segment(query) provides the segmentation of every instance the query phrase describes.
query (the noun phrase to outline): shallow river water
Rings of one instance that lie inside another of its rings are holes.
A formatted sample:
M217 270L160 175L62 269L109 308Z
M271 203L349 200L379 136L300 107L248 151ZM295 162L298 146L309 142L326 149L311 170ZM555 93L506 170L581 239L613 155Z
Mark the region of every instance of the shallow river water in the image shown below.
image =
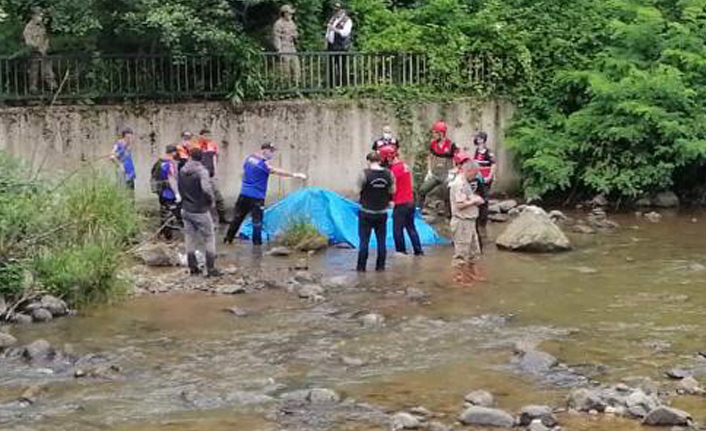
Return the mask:
M613 234L570 235L576 251L558 255L532 255L501 252L489 247L482 263L491 281L465 289L452 286L449 265L451 247L431 248L424 258L391 258L388 273L354 274L355 250L332 249L311 261L312 268L326 276L347 275L362 287L324 294L327 301L314 304L275 288L244 295L170 294L139 297L85 311L80 316L11 330L22 344L42 337L58 347L69 342L77 352L99 352L111 358L124 371L114 380L79 380L62 373L49 374L27 366L0 362L0 430L290 430L272 416L270 403L254 402L252 396L277 396L284 391L310 387L325 387L389 413L420 405L441 415L441 421L451 425L462 408L465 393L482 388L495 393L500 407L512 412L529 403L562 406L572 383L520 374L510 363L514 342L530 339L540 342L539 347L594 381L611 384L638 375L665 382L664 369L693 364L698 352L706 349L706 214L667 215L661 224L650 224L631 215L616 217L622 228ZM559 418L566 430L636 430L644 428L634 421L564 414ZM283 272L291 262L273 257L254 258L248 244L221 251L254 271ZM359 420L333 415L308 425L292 425L292 429L372 430L387 429L362 415ZM675 398L674 405L688 410L700 423L706 422L704 398ZM39 384L47 387L39 402L27 408L13 404L25 388ZM364 329L353 316L370 311L385 316L384 327ZM421 304L400 293L409 287L419 288L431 296L428 304ZM240 319L221 310L235 305L251 313ZM491 237L503 227L493 226Z

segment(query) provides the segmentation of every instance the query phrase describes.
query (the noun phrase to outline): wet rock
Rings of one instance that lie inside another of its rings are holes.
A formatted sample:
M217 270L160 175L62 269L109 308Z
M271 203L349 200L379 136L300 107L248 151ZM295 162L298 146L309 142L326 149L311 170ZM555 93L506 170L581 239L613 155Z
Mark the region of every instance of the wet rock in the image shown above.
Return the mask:
M662 214L655 212L652 212L644 214L645 219L652 223L657 223L661 222L662 218Z
M275 399L267 395L258 393L241 391L237 391L229 394L225 397L226 402L238 406L249 406L265 404L275 401L273 400Z
M509 213L506 214L512 218L519 216L521 214L521 210L517 208L514 208L507 212Z
M55 351L51 344L45 340L39 339L28 345L24 348L23 353L24 358L31 362L48 361L52 359L55 355Z
M406 289L405 295L409 300L419 302L425 302L429 300L429 295L425 292L417 288L411 287Z
M476 390L466 395L464 400L474 406L485 407L492 407L495 405L495 401L494 397L490 392L483 390Z
M459 416L459 420L466 425L483 426L503 428L512 428L515 422L513 417L508 413L502 410L476 406L474 406L467 409Z
M307 259L302 259L297 260L297 262L290 268L296 271L306 271L310 268L309 267Z
M558 360L553 356L545 352L534 350L529 350L521 354L518 362L518 366L522 371L530 374L539 375L549 372L552 368L558 364Z
M335 289L340 289L355 285L355 281L352 277L345 275L337 276L326 278L322 282L325 287Z
M652 426L688 426L691 424L692 420L691 416L686 412L677 409L661 406L650 411L643 421L644 424Z
M501 212L506 213L512 209L516 208L518 206L518 202L514 200L510 199L511 200L507 200L501 201L498 205L498 206Z
M106 363L101 364L91 365L79 368L74 371L74 378L87 378L107 380L115 380L119 378L122 370L118 365Z
M375 313L371 313L361 316L359 319L360 324L364 327L369 328L378 327L383 325L385 320L383 316Z
M33 319L32 316L21 313L14 313L11 319L12 322L20 325L24 325L33 323Z
M419 418L422 418L422 420L426 420L425 419L433 416L433 413L427 409L421 406L417 406L409 410L409 413Z
M680 203L678 196L673 192L667 191L656 194L652 200L652 205L659 208L671 208L678 207Z
M643 418L651 411L659 406L660 402L656 397L645 394L642 390L638 389L633 392L624 400L629 414L635 417Z
M677 389L678 393L688 395L702 395L705 393L704 389L700 386L699 382L693 377L690 376L685 378L680 381Z
M528 429L528 431L552 431L552 429L551 428L546 426L541 420L534 420L529 424Z
M572 391L569 396L568 403L569 408L571 408L581 412L588 412L592 410L600 411L604 411L606 404L601 398L597 390L593 390L584 388L580 388Z
M500 213L501 214L490 214L488 217L489 220L496 223L505 223L511 220L512 217L508 214L504 214Z
M520 414L520 425L524 426L528 426L534 421L539 420L544 425L551 428L559 424L555 416L554 416L552 408L548 406L532 405L522 407Z
M64 316L68 314L69 310L68 306L65 301L50 295L44 295L41 299L40 304L41 308L48 310L54 317Z
M593 228L584 224L578 224L572 227L572 231L577 233L584 234L595 234L598 232Z
M228 308L223 310L223 311L231 314L237 317L245 317L250 316L248 312L236 306L233 306Z
M324 289L319 285L315 285L309 284L311 285L306 285L300 288L297 293L300 298L307 299L312 299L318 296L320 296L324 293Z
M436 421L431 421L428 425L428 431L452 431L452 428L440 422Z
M488 210L489 214L497 214L502 213L502 211L500 206L498 203L494 203L489 205Z
M565 222L569 220L569 218L562 212L558 210L553 210L549 212L549 217L555 222Z
M643 207L641 208L653 206L652 205L652 200L648 197L644 197L640 199L638 199L635 203L635 205L638 207Z
M665 375L671 379L676 380L680 380L691 376L691 372L687 370L680 368L673 368L673 369L666 370Z
M280 257L287 257L291 255L293 253L292 250L286 247L273 247L267 254L271 256Z
M592 199L591 204L592 206L597 207L604 207L609 205L609 202L607 198L604 194L599 194Z
M166 245L162 244L151 244L143 247L134 253L135 257L142 263L148 266L159 267L180 266L181 260L178 253Z
M223 295L233 295L247 293L246 289L243 285L235 284L227 285L218 287L215 291L215 293Z
M320 388L314 388L309 392L308 400L311 404L316 405L335 404L340 402L340 396L334 391L330 389Z
M48 322L52 320L53 320L53 318L52 313L47 310L43 308L38 308L32 311L32 317L35 322Z
M17 343L17 340L11 335L7 333L0 331L0 350L3 350L13 346Z
M344 356L342 358L341 356L341 361L344 365L354 367L359 367L364 365L365 363L362 359Z
M421 426L421 422L414 416L408 413L404 412L400 412L395 414L392 418L392 430L395 431L407 429L417 429Z
M303 389L285 393L281 397L282 401L300 404L308 403L311 390L307 389Z
M293 278L294 281L301 284L316 284L318 281L318 277L311 273L307 271L297 271Z
M34 386L29 388L24 391L19 399L20 402L29 405L35 404L39 399L39 398L45 390L42 386Z
M499 247L513 251L542 252L553 252L566 251L572 249L568 239L557 225L553 223L545 211L538 207L528 207L520 216L513 220L501 235L497 238L496 242Z

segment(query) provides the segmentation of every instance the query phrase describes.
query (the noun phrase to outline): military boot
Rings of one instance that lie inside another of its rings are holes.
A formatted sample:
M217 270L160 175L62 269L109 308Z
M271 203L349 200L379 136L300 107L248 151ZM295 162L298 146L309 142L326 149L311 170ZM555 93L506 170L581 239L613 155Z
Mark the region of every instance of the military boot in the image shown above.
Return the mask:
M206 256L206 266L207 272L206 277L220 277L224 275L222 272L215 268L215 262L216 258L215 254L207 253Z
M200 275L201 271L198 266L198 261L195 253L188 253L187 256L187 261L189 269L190 275L194 276L195 275Z

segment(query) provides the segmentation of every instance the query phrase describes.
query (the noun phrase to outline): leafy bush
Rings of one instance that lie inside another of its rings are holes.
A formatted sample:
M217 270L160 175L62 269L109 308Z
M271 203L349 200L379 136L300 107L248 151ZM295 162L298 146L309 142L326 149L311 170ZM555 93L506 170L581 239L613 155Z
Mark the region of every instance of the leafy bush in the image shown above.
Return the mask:
M298 218L293 218L282 231L278 236L278 242L285 246L292 248L295 248L306 242L306 243L323 241L324 244L328 243L327 238L319 232L315 225L307 218L300 217Z
M47 178L34 179L31 173L5 154L0 152L0 294L11 300L20 296L28 289L50 292L74 304L106 299L119 290L121 286L116 274L122 252L127 248L138 230L140 222L128 194L112 180L90 169L58 183Z

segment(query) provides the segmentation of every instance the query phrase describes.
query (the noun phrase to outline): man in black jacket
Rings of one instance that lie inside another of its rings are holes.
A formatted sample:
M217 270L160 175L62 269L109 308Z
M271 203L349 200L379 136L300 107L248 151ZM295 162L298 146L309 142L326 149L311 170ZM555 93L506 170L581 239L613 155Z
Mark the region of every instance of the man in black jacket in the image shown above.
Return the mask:
M192 149L189 159L179 173L178 186L182 199L182 213L188 264L191 275L200 275L196 254L197 245L200 241L205 249L207 277L213 277L222 276L221 272L215 268L216 253L215 232L211 212L214 201L214 196L208 170L202 163L204 153L199 149Z
M385 267L386 256L387 220L387 212L395 192L395 182L394 177L389 170L381 166L381 156L376 152L370 152L367 157L369 167L363 171L358 181L360 189L359 230L360 244L357 267L357 271L362 272L366 271L370 236L374 229L377 245L377 254L376 271L383 271Z

